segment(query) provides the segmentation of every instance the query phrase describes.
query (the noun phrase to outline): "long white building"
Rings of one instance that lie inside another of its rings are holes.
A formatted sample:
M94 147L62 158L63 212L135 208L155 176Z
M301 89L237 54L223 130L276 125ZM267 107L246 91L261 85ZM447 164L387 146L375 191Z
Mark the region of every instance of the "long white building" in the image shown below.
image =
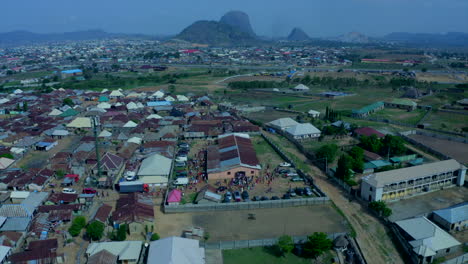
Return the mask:
M395 200L414 195L422 192L426 192L439 189L446 187L455 185L462 186L465 180L465 176L467 168L455 160L451 159L417 166L393 170L371 174L363 177L361 185L361 197L369 201L390 200Z

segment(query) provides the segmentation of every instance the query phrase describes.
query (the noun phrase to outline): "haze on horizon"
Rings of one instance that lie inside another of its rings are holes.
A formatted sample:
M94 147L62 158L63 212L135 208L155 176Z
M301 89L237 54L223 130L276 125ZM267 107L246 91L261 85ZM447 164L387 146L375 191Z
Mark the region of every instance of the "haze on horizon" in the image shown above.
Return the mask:
M41 33L62 32L96 29L119 33L140 33L156 35L169 35L176 34L196 20L219 20L224 13L233 10L241 10L249 15L253 29L258 35L278 37L287 35L293 27L300 27L312 37L328 37L356 31L372 36L380 36L393 32L432 33L453 32L468 32L468 0L294 0L290 1L268 0L238 0L234 1L220 0L176 0L172 1L144 0L131 1L125 0L84 0L80 1L50 0L41 1L33 0L16 0L14 1L5 1L1 4L3 12L0 18L0 32L23 30Z

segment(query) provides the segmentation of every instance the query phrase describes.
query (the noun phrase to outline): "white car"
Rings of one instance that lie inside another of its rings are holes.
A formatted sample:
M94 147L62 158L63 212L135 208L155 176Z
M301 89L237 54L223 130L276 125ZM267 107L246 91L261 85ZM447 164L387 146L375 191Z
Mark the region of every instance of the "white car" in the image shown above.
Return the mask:
M279 166L282 167L291 167L291 164L286 162L282 162L284 163L280 163Z
M62 191L62 193L71 194L76 194L76 190L75 190L71 188L64 188Z

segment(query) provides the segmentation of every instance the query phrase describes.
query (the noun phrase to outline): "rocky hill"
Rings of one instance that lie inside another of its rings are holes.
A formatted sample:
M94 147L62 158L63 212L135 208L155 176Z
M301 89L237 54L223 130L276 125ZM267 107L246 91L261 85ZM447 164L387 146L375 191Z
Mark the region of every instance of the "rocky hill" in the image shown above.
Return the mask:
M239 45L247 45L255 43L256 39L252 36L242 31L227 24L215 21L197 21L185 29L179 34L174 38L183 40L194 43L214 45L224 46Z
M290 41L305 41L310 40L310 37L300 28L297 27L293 29L287 38Z
M241 11L231 11L222 16L219 22L222 23L226 24L243 32L246 33L251 36L256 36L251 26L249 16L245 13Z

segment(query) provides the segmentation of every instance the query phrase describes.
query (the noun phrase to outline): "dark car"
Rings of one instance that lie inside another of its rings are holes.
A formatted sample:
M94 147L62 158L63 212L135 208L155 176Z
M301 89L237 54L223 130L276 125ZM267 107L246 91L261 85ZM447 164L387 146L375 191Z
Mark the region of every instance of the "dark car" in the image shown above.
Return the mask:
M283 174L285 174L289 172L289 170L287 169L280 169L279 168L278 173Z
M247 200L245 199L249 199L249 193L247 191L243 191L241 195L242 197L242 199Z
M295 190L289 189L290 190L286 193L290 195L290 197L296 197L296 193L293 191Z
M269 200L269 198L265 196L262 196L260 199L260 201L265 201Z
M310 187L305 187L304 190L306 195L308 196L312 196L313 194L313 193Z
M242 201L241 200L241 196L239 191L235 191L234 194L234 198L236 202Z
M222 192L226 190L228 188L224 186L221 186L217 188L217 189L218 192Z
M178 156L187 155L188 155L189 151L184 149L182 149L178 151L177 154Z
M305 192L303 188L296 188L295 191L296 194L300 196L306 195L305 194Z
M260 201L261 198L258 196L254 196L252 200L255 201Z
M290 199L291 198L289 194L290 193L287 193L283 195L282 199Z
M291 180L293 182L305 181L304 180L303 178L299 176L294 176L296 177L292 177Z
M277 196L272 196L271 200L279 200L281 199Z

